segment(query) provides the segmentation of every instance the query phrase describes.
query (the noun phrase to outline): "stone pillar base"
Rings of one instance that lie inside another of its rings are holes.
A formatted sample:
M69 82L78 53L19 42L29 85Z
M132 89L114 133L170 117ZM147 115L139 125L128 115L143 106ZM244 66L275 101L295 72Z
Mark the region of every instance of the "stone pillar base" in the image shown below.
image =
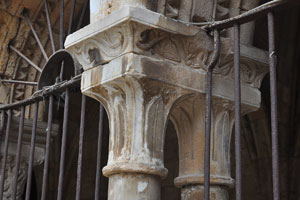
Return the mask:
M136 200L159 200L160 198L160 177L152 175L144 174L127 173L123 174L116 174L109 177L109 190L108 199L113 200L121 200L125 199Z

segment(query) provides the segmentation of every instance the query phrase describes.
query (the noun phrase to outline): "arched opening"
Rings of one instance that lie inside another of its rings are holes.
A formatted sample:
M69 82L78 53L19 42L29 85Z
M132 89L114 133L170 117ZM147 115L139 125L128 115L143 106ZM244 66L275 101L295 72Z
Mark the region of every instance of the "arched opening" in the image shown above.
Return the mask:
M161 199L164 200L180 200L180 189L174 186L174 179L178 176L179 168L179 155L178 140L175 128L172 122L169 119L168 123L165 136L164 155L164 164L165 166L168 170L168 176L162 181L161 192Z

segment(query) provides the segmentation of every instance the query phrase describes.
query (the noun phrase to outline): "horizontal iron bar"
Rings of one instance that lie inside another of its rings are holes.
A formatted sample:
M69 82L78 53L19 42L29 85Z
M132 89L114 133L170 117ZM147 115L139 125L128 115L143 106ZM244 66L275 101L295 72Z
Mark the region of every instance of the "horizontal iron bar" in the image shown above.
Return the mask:
M299 0L274 0L272 1L261 5L244 13L231 18L220 21L212 22L211 24L203 26L200 28L209 29L224 29L232 27L237 23L241 24L246 23L255 19L260 16L264 16L269 12L267 11L273 10L280 7L299 3Z
M35 92L30 98L20 101L10 104L0 105L0 110L3 110L14 109L24 105L24 106L32 104L36 102L41 101L45 98L44 97L55 93L64 92L66 88L74 88L79 86L80 84L81 79L81 75L78 75L68 81L64 81L54 85L46 87L40 90Z
M12 83L20 84L31 85L36 85L39 83L35 82L23 81L18 80L14 80L0 79L1 82Z

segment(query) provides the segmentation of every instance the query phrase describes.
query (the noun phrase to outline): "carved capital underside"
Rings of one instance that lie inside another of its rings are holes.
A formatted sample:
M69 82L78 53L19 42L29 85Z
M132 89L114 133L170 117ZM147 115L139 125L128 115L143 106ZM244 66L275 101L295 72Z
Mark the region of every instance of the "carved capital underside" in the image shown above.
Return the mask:
M179 148L179 176L175 180L175 184L179 187L187 185L203 184L204 178L204 158L205 124L205 95L191 95L178 102L174 107L171 112L170 118L174 124L178 134ZM230 142L231 132L234 121L233 106L233 102L225 100L214 98L212 108L212 122L211 145L211 185L233 186L233 181L230 176Z
M103 169L104 175L108 176L119 173L126 172L152 174L164 177L167 173L167 169L164 169L163 160L164 133L169 111L173 103L183 92L180 88L176 88L166 84L144 78L139 78L127 75L96 86L91 87L83 90L83 93L102 102L107 110L110 122L110 137L109 158L107 166Z
M204 190L204 157L205 135L205 95L201 94L192 94L185 96L176 102L170 113L170 118L174 125L178 135L179 149L179 175L174 181L176 186L182 188L182 199L186 199L190 200L195 199L202 199ZM220 98L212 98L212 105L211 138L210 183L212 187L210 191L211 199L228 199L227 189L234 186L234 181L231 177L230 162L230 147L231 137L234 121L234 102L231 100L227 100ZM253 108L243 105L242 108L242 116L253 111Z

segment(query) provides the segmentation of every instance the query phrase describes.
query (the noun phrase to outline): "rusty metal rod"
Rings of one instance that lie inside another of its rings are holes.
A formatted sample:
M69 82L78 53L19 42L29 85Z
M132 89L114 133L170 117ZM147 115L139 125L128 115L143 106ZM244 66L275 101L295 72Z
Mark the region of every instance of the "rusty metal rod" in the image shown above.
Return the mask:
M80 123L80 128L79 145L78 159L77 172L77 176L76 193L76 200L80 200L81 188L81 183L82 167L82 163L83 145L83 141L85 125L85 119L86 101L86 96L84 95L82 95L81 116Z
M272 152L272 168L273 190L273 198L274 200L278 200L280 199L279 176L279 166L278 143L278 129L277 106L277 89L276 64L277 66L276 59L275 43L274 22L274 16L272 12L268 12L268 24L269 46L269 57L270 79L270 85L271 107L271 118Z
M214 30L214 54L212 60L208 66L207 68L206 83L206 104L205 125L205 139L204 170L204 200L209 200L210 198L210 194L209 196L210 190L210 154L211 122L211 108L212 86L212 72L218 61L220 53L220 35L218 30Z
M32 85L34 86L37 85L39 84L36 82L22 81L18 80L14 80L0 79L0 82L10 83L17 84Z
M53 53L55 53L56 49L55 51L55 45L54 41L52 28L51 23L49 12L48 4L48 0L44 0L45 10L47 22L48 30L51 43L51 45Z
M21 157L22 144L23 132L24 126L24 122L25 106L22 106L21 108L21 112L19 124L18 140L17 145L16 162L15 168L13 173L14 173L15 176L14 177L12 187L12 200L16 200L17 190L18 179L19 169Z
M68 81L66 81L50 86L52 87L47 87L35 92L35 94L31 97L27 99L17 102L10 104L4 105L0 105L0 110L5 110L18 108L23 105L29 105L34 103L38 101L42 101L44 98L44 97L52 94L61 92L65 91L66 88L72 88L79 87L81 79L81 75L79 75L75 77Z
M62 140L61 149L60 164L59 177L58 192L57 196L57 200L61 200L62 199L63 189L64 171L65 160L66 148L68 125L69 106L69 89L66 89L65 96L64 112L63 125Z
M24 12L23 15L32 32L38 44L43 55L47 62L49 59L46 52L45 51L45 50L36 32L35 31L33 26L26 12Z
M81 28L84 16L88 6L89 0L85 0L85 2L81 12L80 17L78 21L78 23L76 29L77 30L79 30Z
M59 33L60 39L60 49L63 49L64 47L63 42L64 44L64 0L61 0L60 3L60 35ZM62 61L61 65L60 74L60 81L64 80L63 79L64 66L64 62Z
M1 150L2 144L3 135L5 124L5 112L3 109L1 112L1 117L0 132L0 148Z
M95 193L95 200L99 200L100 198L100 192L101 174L101 161L102 147L103 129L103 125L104 109L102 105L100 103L99 110L99 124L98 137L97 154L97 159L96 176Z
M0 200L4 199L3 198L3 193L5 177L5 172L7 159L8 151L9 140L11 120L12 116L12 111L10 108L8 111L8 119L7 123L6 132L4 148L2 163L1 176L2 177L0 180Z
M64 0L60 0L60 28L59 39L60 49L63 49L64 37Z
M22 53L14 47L12 45L8 46L21 57L29 64L37 70L37 71L42 72L42 69L34 63Z
M29 165L27 175L26 193L26 200L30 200L31 189L32 177L32 173L34 157L35 146L36 130L37 126L38 110L39 103L37 101L34 105L34 114L32 130L31 141L30 150Z
M234 28L234 86L235 114L235 146L236 168L236 173L235 171L236 177L236 200L241 200L242 196L242 189L241 158L241 95L240 74L240 25L235 23Z
M269 2L268 2L248 11L234 17L220 21L212 22L208 25L202 26L202 28L209 29L224 29L232 27L236 23L243 24L263 16L269 12L271 10L272 10L295 4L300 4L299 0L274 0ZM192 24L197 25L197 22Z
M3 110L1 113L1 117L0 132L0 150L1 148L1 144L3 133L4 128L5 124L5 113Z
M74 12L76 3L76 0L72 0L72 4L70 16L69 20L68 29L68 35L71 34L72 29L72 25L74 16Z
M1 117L0 132L0 149L2 149L2 145L3 135L5 124L5 112L3 109L1 112Z
M46 143L46 148L44 165L43 176L42 189L41 200L45 200L46 199L47 187L48 176L49 158L50 149L51 133L52 128L53 112L53 106L54 96L52 95L50 95L49 101L48 118L47 132Z

